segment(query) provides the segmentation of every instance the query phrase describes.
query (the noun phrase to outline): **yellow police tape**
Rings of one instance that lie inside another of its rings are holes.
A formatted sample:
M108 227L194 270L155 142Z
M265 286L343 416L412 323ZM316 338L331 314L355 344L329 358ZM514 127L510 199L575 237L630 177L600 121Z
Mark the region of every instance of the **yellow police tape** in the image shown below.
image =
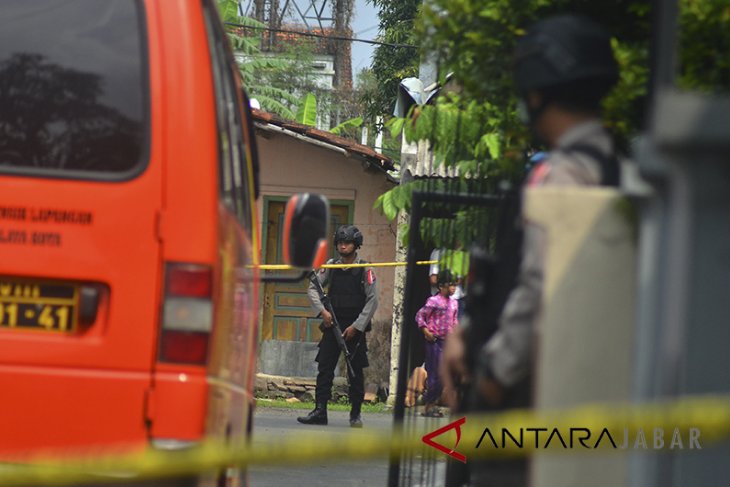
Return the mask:
M373 263L351 264L325 264L319 267L321 268L347 268L370 267L391 267L406 266L408 262L387 262L383 263ZM289 265L283 264L261 264L257 266L253 265L247 266L250 268L257 268L263 270L292 270L299 269ZM415 265L428 265L437 264L438 260L429 260L425 261L417 261Z
M519 410L487 415L467 415L462 422L460 416L440 421L409 418L403 431L384 434L368 430L352 430L350 434L307 433L291 438L272 440L255 438L253 444L234 447L212 441L190 450L171 453L156 451L118 455L113 454L51 460L40 459L27 464L0 465L0 485L65 485L136 480L184 476L220 472L231 466L264 465L286 465L396 458L403 454L425 454L437 459L445 459L446 455L424 444L422 436L443 427L449 430L435 437L434 441L465 456L467 462L480 458L531 455L542 449L561 450L571 453L598 454L613 451L626 452L655 450L657 430L663 431L662 451L674 452L707 447L720 441L730 439L730 395L686 397L672 402L635 405L600 404L577 407L560 411L542 412ZM503 433L506 429L516 439L523 433L522 446L510 439L503 445ZM571 440L572 430L577 430L578 439L583 438L585 446ZM460 424L460 442L450 421ZM693 429L698 433L693 446L690 436ZM564 441L559 442L552 430L558 430ZM608 440L604 430L611 433L614 445ZM629 437L626 448L621 448L625 436ZM637 440L642 435L646 437L643 445ZM674 441L678 433L681 446Z

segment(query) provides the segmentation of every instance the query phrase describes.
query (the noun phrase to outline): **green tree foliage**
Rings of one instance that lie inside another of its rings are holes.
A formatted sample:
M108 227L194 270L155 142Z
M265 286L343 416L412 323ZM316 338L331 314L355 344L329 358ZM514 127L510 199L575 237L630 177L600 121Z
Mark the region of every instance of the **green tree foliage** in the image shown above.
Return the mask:
M409 140L428 140L438 163L458 167L462 177L471 181L484 180L481 190L493 191L499 180L519 180L529 151L536 149L527 130L518 120L516 112L516 94L512 81L512 55L516 41L531 23L552 14L570 12L585 14L602 24L612 36L612 43L621 71L620 82L603 104L606 123L620 141L628 141L642 129L649 82L649 45L652 32L650 3L646 0L613 0L609 2L590 0L432 0L426 3L417 23L418 41L426 52L435 53L441 75L453 71L457 86L438 98L436 105L416 108L406 120L392 120L389 125L394 135L404 130ZM730 5L727 0L680 0L679 86L686 89L713 91L730 89ZM399 209L408 209L408 195L422 180L394 189L375 203L387 215L393 218ZM443 227L450 224L446 219L428 231L432 234L444 234Z
M315 95L311 93L308 93L300 99L296 110L295 121L299 123L313 127L317 125L318 101ZM363 121L361 117L357 117L343 121L329 131L335 135L348 136L348 131L354 130L362 125Z
M317 108L317 102L316 98L312 93L308 93L300 100L295 119L297 122L311 126L316 126Z
M520 164L529 145L528 135L517 120L515 110L515 90L512 83L511 61L515 43L528 25L541 18L558 13L572 12L585 14L602 24L613 37L613 47L621 69L621 81L604 103L605 117L608 125L620 139L627 140L642 128L649 77L649 50L651 11L648 0L614 0L610 2L599 2L588 0L431 0L425 8L419 23L420 38L426 49L437 53L442 73L453 71L463 90L460 97L444 97L440 101L445 107L462 111L465 123L482 122L481 131L499 141L500 148L494 153ZM730 88L730 59L726 54L730 45L730 5L727 1L707 0L680 0L680 64L679 83L683 88L709 90ZM484 105L484 110L490 112L487 122L471 117L473 102ZM450 152L436 149L447 163L460 164ZM466 154L487 155L475 147L461 150ZM446 141L436 141L438 147L448 148Z
M419 49L386 45L380 45L375 49L371 66L359 73L358 78L362 80L359 87L360 103L363 116L373 137L384 129L383 125L377 122L381 116L386 123L392 116L399 84L403 78L418 76L420 55ZM415 23L423 0L367 0L378 9L380 22L378 41L396 45L417 46ZM401 140L399 136L392 137L385 131L380 149L398 165L400 157Z
M680 12L680 41L679 45L681 69L678 83L681 88L709 92L730 91L730 31L730 2L726 0L682 0Z
M375 49L370 69L377 82L376 86L366 90L362 93L365 109L365 119L374 121L377 116L388 116L392 114L399 82L404 78L418 76L419 50L382 45ZM378 8L380 33L378 40L385 43L415 45L415 22L422 0L368 0L368 2Z
M300 105L300 97L305 93L319 91L311 72L314 47L310 41L303 37L290 41L282 47L281 52L265 52L261 49L264 25L253 19L238 15L238 0L217 0L218 8L234 50L243 84L251 98L257 99L264 110L275 113L287 119L296 119L296 111ZM320 95L320 100L327 98Z
M425 9L419 25L422 41L427 49L437 52L442 72L453 71L463 91L459 97L446 97L439 101L445 105L462 113L462 124L482 123L480 130L499 144L489 153L477 148L461 149L467 154L475 154L479 157L497 154L505 169L510 165L520 165L530 147L529 135L517 118L515 108L516 98L512 78L511 59L516 41L528 25L539 19L556 13L569 12L583 13L599 21L614 37L614 48L621 67L622 76L620 83L606 103L606 114L609 125L619 136L626 137L635 132L641 124L642 105L646 92L649 27L647 1L621 0L602 2L581 0L432 0ZM481 104L488 113L488 121L476 120L470 115L474 110L465 108L473 103ZM443 154L446 163L461 164L448 154ZM437 146L447 146L442 140Z
M370 143L374 145L374 139L378 130L383 130L383 126L377 127L374 118L376 111L371 104L372 95L381 90L380 83L372 69L369 67L358 72L355 81L357 101L357 112L365 120L364 124L368 127L370 135ZM380 149L382 153L391 158L397 166L400 155L400 136L391 137L389 131L383 132L383 138ZM388 113L392 113L392 107L390 108ZM377 115L387 115L384 112Z
M353 129L361 127L363 123L362 117L354 117L356 118L349 119L339 124L331 129L329 130L334 134L339 135L343 135L347 134L348 130L353 130Z

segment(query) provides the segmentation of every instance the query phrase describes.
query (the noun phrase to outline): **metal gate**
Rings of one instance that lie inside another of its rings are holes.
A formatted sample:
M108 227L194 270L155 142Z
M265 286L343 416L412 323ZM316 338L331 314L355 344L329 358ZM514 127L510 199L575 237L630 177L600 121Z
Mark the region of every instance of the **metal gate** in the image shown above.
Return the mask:
M407 408L405 402L409 379L415 367L419 366L424 340L416 331L415 314L430 294L424 295L423 288L424 272L416 263L428 256L429 249L434 247L434 241L428 241L436 232L436 240L442 247L468 250L471 260L469 281L473 281L474 275L490 271L491 264L494 260L498 234L503 226L515 223L508 221L517 215L517 205L505 204L518 202L511 191L499 195L462 192L448 192L450 184L446 184L446 191L413 191L411 207L404 302L397 384L394 409L394 428L396 434L421 435L445 425L448 421L431 418L421 417L423 407L417 403ZM388 481L389 487L404 486L439 486L447 484L447 456L424 443L419 451L404 452L390 466ZM460 475L457 461L448 466L449 478ZM491 331L483 328L480 341L484 342ZM463 283L467 294L480 291ZM459 485L449 480L448 485ZM473 308L465 313L474 313Z

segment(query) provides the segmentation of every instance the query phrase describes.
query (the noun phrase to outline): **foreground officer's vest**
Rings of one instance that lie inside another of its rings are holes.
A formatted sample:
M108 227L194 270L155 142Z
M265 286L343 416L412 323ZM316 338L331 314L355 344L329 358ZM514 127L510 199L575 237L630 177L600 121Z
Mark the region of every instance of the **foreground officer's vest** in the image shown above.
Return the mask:
M331 269L329 289L329 296L336 316L340 324L343 328L355 321L362 311L365 305L366 299L362 283L363 275L365 268L360 267L348 269Z

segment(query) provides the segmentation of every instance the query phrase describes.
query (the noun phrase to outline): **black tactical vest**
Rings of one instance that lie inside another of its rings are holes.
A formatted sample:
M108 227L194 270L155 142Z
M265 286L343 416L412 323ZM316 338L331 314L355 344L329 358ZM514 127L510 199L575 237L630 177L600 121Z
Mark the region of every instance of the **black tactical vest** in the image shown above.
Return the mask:
M329 296L336 316L340 324L343 328L353 323L361 313L366 303L366 297L363 289L362 280L365 268L360 267L348 269L331 269L329 289Z

